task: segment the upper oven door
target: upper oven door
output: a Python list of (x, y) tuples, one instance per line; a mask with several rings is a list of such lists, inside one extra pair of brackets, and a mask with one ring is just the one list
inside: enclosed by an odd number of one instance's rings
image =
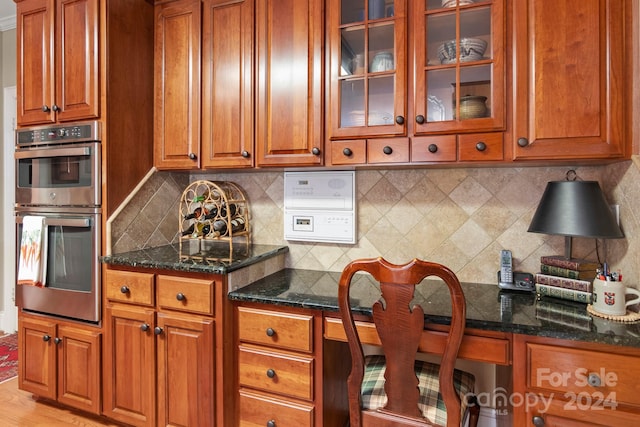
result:
[(100, 168), (101, 156), (101, 145), (98, 141), (86, 143), (48, 146), (17, 149), (15, 153), (16, 169), (16, 187), (15, 196), (17, 205), (42, 206), (101, 206)]

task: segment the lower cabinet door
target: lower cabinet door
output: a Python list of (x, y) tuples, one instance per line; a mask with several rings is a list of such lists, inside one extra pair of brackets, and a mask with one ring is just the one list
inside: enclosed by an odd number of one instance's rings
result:
[(100, 371), (101, 350), (100, 341), (101, 335), (99, 331), (80, 329), (76, 327), (61, 325), (58, 329), (58, 336), (60, 340), (58, 346), (58, 376), (57, 380), (58, 402), (96, 414), (100, 413)]
[(239, 394), (240, 398), (239, 404), (240, 408), (240, 427), (262, 427), (266, 426), (289, 427), (312, 427), (314, 418), (314, 407), (310, 405), (306, 405), (292, 402), (287, 400), (259, 394), (252, 393), (241, 389)]
[[(528, 393), (525, 400), (526, 426), (545, 427), (607, 427), (611, 426), (620, 427), (634, 427), (638, 425), (638, 414), (628, 412), (623, 409), (606, 406), (600, 398), (587, 399), (588, 395), (574, 396), (570, 393), (565, 396), (568, 400), (555, 398), (551, 395)], [(615, 404), (615, 402), (608, 402), (608, 404)]]
[(107, 306), (105, 321), (105, 346), (103, 366), (104, 389), (103, 398), (103, 414), (118, 421), (135, 426), (156, 426), (155, 369), (154, 310), (142, 307), (118, 305)]
[(157, 337), (158, 373), (158, 425), (167, 426), (215, 426), (215, 378), (214, 374), (215, 364), (215, 325), (213, 319), (204, 317), (158, 313), (157, 318), (157, 326), (154, 331)]
[(43, 397), (51, 399), (56, 399), (56, 368), (57, 354), (55, 341), (56, 335), (56, 324), (50, 321), (38, 319), (24, 319), (20, 315), (19, 322), (19, 336), (18, 351), (19, 381), (19, 388)]

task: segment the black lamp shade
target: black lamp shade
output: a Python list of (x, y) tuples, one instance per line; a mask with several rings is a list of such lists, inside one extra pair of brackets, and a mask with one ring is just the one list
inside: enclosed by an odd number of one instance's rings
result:
[(548, 183), (537, 209), (530, 224), (528, 231), (545, 234), (597, 238), (620, 238), (624, 236), (597, 181), (554, 181)]

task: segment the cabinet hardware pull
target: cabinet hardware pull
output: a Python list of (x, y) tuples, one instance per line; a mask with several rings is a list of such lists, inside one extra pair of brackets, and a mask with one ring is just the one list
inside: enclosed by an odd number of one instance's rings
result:
[(276, 427), (276, 425), (275, 420), (269, 420), (266, 425), (268, 427)]
[(312, 154), (317, 156), (318, 155), (320, 154), (320, 149), (317, 147), (313, 147), (312, 150)]
[(52, 110), (55, 112), (61, 111), (60, 107), (55, 104), (52, 105)]
[(266, 331), (266, 335), (270, 337), (273, 337), (275, 334), (275, 330), (271, 328), (267, 328)]
[(54, 338), (54, 343), (56, 344), (60, 344), (62, 341), (62, 339), (58, 337)]
[(266, 371), (266, 375), (270, 378), (274, 378), (276, 374), (274, 370), (273, 369), (269, 369)]
[(529, 143), (528, 139), (524, 137), (519, 137), (517, 141), (518, 146), (523, 147), (525, 147), (529, 145)]
[(187, 299), (186, 298), (184, 294), (183, 293), (179, 293), (176, 295), (176, 299), (179, 301), (183, 301)]
[(130, 292), (130, 289), (126, 286), (122, 286), (120, 289), (121, 293), (126, 294)]
[(476, 144), (476, 149), (481, 152), (486, 150), (487, 147), (485, 143), (481, 141)]
[(157, 335), (161, 335), (163, 332), (163, 328), (157, 326), (157, 327), (154, 328), (154, 334)]
[(422, 115), (417, 115), (416, 118), (416, 122), (419, 124), (423, 124), (425, 121), (425, 117)]
[(385, 146), (383, 149), (383, 153), (387, 155), (388, 155), (392, 154), (393, 150), (390, 146)]
[(50, 110), (49, 106), (45, 105), (42, 106), (42, 111), (46, 113), (50, 111)]
[(404, 124), (405, 120), (404, 117), (399, 115), (400, 116), (396, 116), (395, 120), (397, 124), (401, 125)]
[(534, 426), (539, 427), (543, 427), (545, 424), (545, 422), (543, 418), (539, 416), (535, 416), (532, 418), (532, 422)]
[(194, 160), (198, 159), (197, 158), (196, 154), (194, 153), (189, 153), (188, 155), (189, 159)]
[(140, 327), (141, 331), (146, 332), (149, 330), (149, 325), (145, 323), (143, 323)]
[(436, 153), (438, 149), (437, 145), (435, 144), (430, 144), (428, 147), (428, 151), (431, 153)]
[(42, 339), (43, 339), (44, 342), (47, 342), (52, 338), (48, 335), (44, 335)]
[(247, 158), (250, 156), (249, 152), (245, 150), (243, 150), (241, 154), (242, 157)]
[(588, 384), (593, 387), (599, 387), (603, 384), (602, 383), (601, 379), (597, 373), (589, 373), (588, 378)]
[(347, 156), (351, 156), (353, 153), (351, 149), (349, 148), (344, 148), (342, 152), (343, 152), (343, 155)]

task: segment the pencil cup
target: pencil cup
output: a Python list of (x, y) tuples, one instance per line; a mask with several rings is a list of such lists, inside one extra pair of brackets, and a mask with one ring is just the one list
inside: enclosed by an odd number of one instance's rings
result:
[[(640, 291), (633, 288), (626, 287), (622, 282), (616, 281), (609, 281), (601, 280), (596, 278), (593, 282), (593, 308), (600, 313), (619, 316), (626, 315), (628, 306), (640, 303)], [(627, 301), (625, 295), (633, 295), (636, 297)]]

